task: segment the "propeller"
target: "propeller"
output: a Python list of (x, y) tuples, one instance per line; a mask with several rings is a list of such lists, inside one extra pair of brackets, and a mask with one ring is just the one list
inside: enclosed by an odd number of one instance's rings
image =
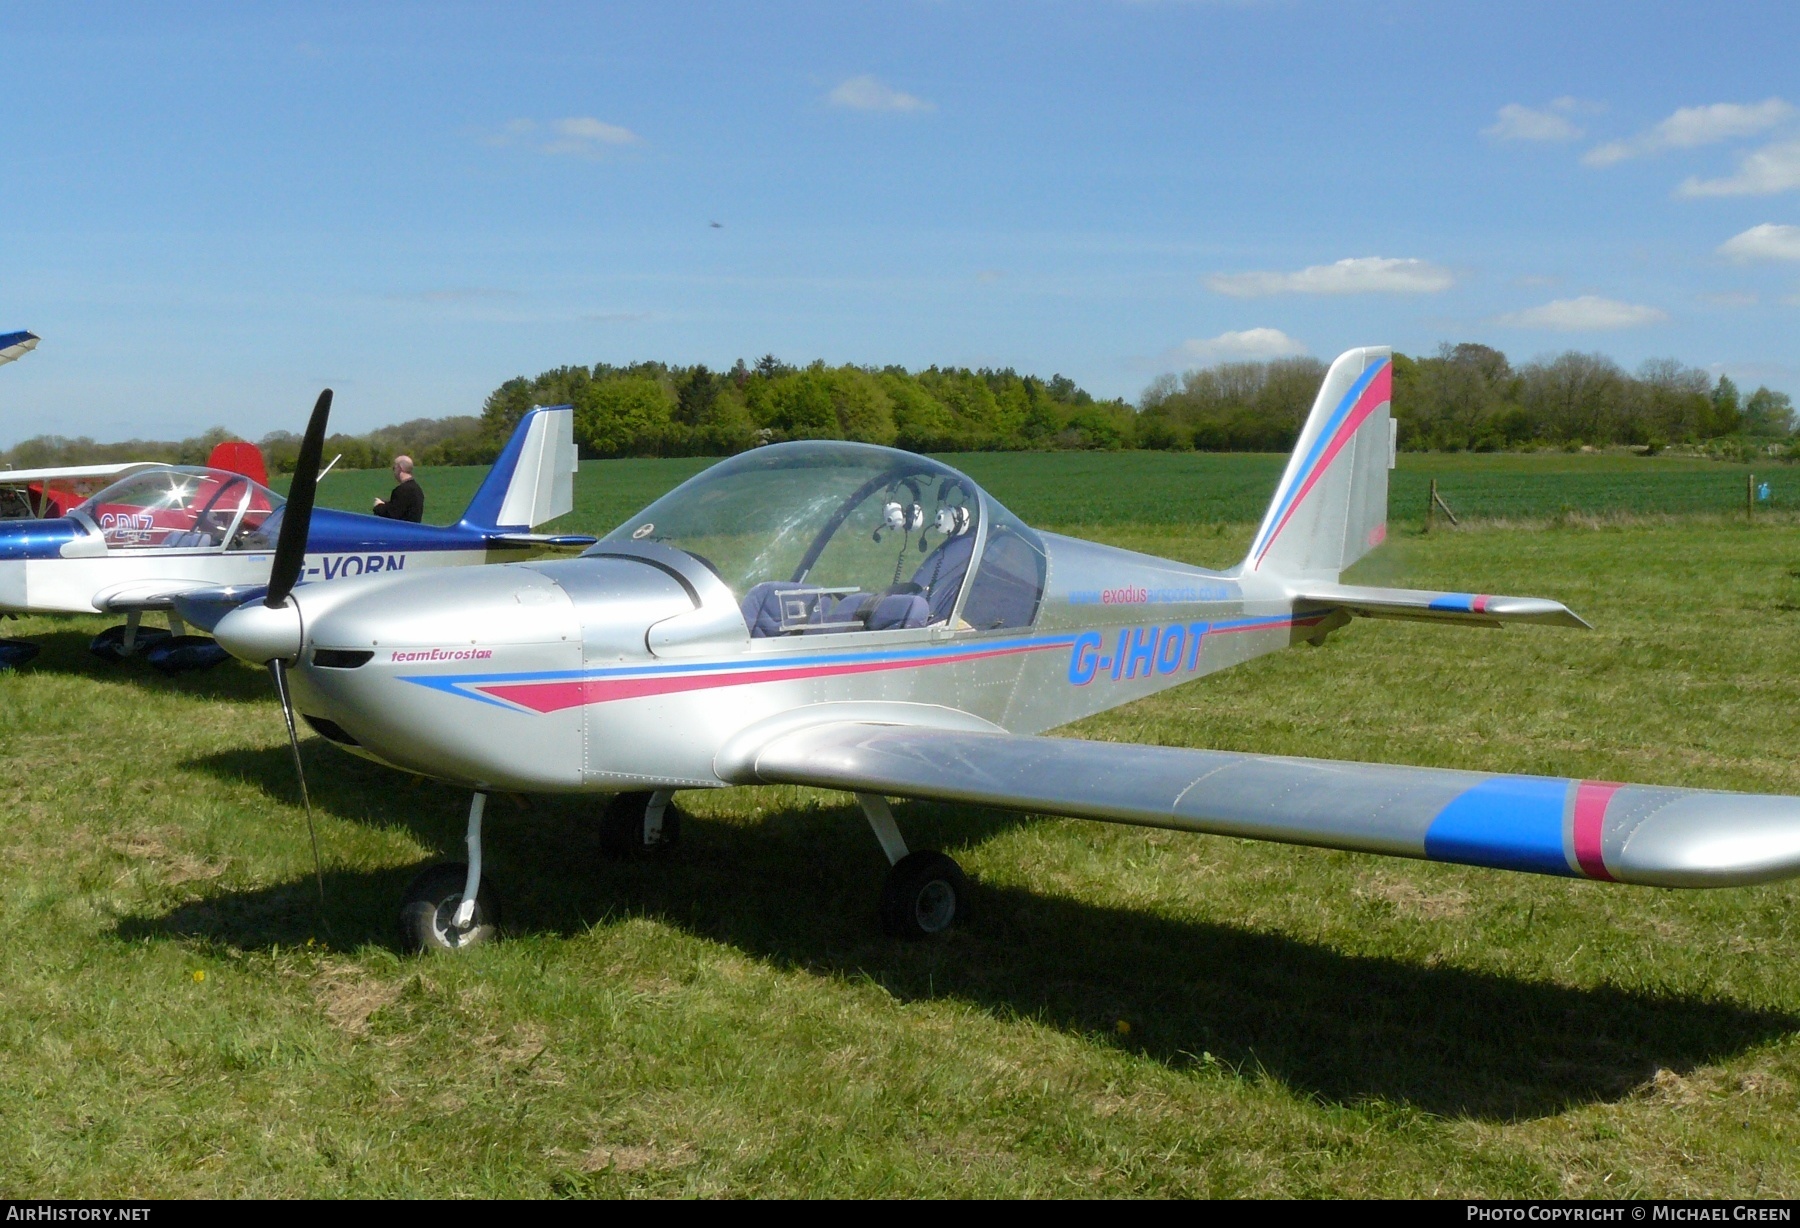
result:
[(332, 390), (326, 389), (319, 395), (301, 443), (277, 541), (265, 605), (271, 608), (284, 608), (301, 572), (316, 493), (326, 425), (333, 397)]
[(272, 677), (281, 706), (306, 815), (314, 862), (321, 917), (324, 909), (322, 862), (299, 746), (294, 710), (286, 672), (289, 660), (297, 657), (304, 641), (299, 609), (288, 602), (302, 572), (319, 475), (326, 427), (333, 394), (327, 388), (317, 400), (300, 447), (273, 558), (266, 597), (244, 603), (220, 620), (214, 632), (220, 644), (240, 659), (266, 664)]

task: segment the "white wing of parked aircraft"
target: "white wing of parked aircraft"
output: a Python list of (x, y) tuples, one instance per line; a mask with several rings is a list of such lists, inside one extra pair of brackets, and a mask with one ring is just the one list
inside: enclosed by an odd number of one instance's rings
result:
[(13, 361), (36, 347), (40, 338), (26, 331), (16, 331), (10, 333), (0, 334), (0, 365)]

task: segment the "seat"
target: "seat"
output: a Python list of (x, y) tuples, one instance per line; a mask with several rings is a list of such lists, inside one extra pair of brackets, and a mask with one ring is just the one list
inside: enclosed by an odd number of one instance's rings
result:
[(866, 630), (877, 631), (921, 627), (928, 624), (930, 607), (923, 596), (910, 592), (897, 592), (879, 595), (867, 594), (850, 594), (834, 602), (823, 620), (826, 626), (819, 629), (824, 632), (847, 630), (842, 624), (862, 620), (866, 611)]
[(195, 530), (184, 531), (176, 530), (165, 535), (160, 544), (163, 547), (184, 547), (189, 548), (210, 546), (214, 543), (208, 534)]
[[(798, 590), (808, 590), (812, 586), (790, 581), (767, 581), (753, 586), (740, 603), (740, 608), (752, 638), (774, 637), (784, 634), (783, 595)], [(814, 601), (804, 622), (821, 622), (821, 603)], [(795, 620), (789, 619), (784, 622), (787, 630), (795, 630)]]
[(912, 577), (912, 582), (924, 596), (928, 606), (927, 623), (933, 624), (947, 621), (951, 615), (971, 562), (975, 534), (971, 531), (948, 539), (937, 546), (921, 564)]

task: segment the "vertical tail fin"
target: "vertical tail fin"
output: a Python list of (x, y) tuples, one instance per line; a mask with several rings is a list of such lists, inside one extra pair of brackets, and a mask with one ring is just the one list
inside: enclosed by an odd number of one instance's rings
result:
[(1386, 539), (1388, 472), (1394, 461), (1395, 441), (1390, 413), (1392, 352), (1383, 346), (1349, 350), (1335, 360), (1327, 373), (1271, 505), (1253, 541), (1242, 570), (1299, 577), (1335, 579), (1341, 571)]
[(568, 512), (572, 507), (572, 480), (578, 466), (578, 454), (573, 438), (573, 408), (568, 405), (533, 409), (523, 417), (461, 518), (464, 526), (484, 530), (528, 530)]

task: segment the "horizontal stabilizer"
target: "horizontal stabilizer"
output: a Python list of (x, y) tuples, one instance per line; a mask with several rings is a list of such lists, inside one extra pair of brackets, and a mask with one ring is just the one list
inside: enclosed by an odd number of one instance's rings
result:
[(1382, 588), (1308, 582), (1299, 586), (1293, 597), (1298, 604), (1339, 609), (1360, 617), (1445, 621), (1494, 626), (1515, 622), (1591, 629), (1589, 624), (1554, 599)]
[(575, 548), (584, 549), (597, 543), (599, 539), (594, 535), (568, 534), (499, 533), (487, 535), (487, 542), (490, 547), (524, 547)]
[(783, 783), (995, 807), (1532, 872), (1672, 887), (1716, 887), (1761, 883), (1800, 874), (1800, 798), (1321, 760), (839, 721), (775, 735), (730, 772), (735, 783)]

